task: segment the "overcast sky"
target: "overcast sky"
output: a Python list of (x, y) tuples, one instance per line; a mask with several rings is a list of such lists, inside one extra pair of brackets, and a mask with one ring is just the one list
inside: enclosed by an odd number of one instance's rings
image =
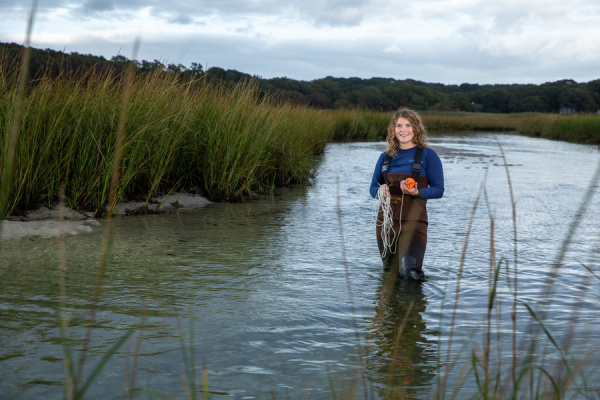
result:
[[(430, 83), (458, 84), (463, 83), (541, 83), (565, 79), (586, 82), (600, 78), (600, 0), (252, 0), (39, 0), (34, 22), (31, 46), (110, 57), (119, 53), (131, 59), (136, 36), (141, 41), (137, 60), (155, 60), (188, 66), (194, 61), (208, 67), (217, 66), (267, 78), (284, 77), (300, 80), (312, 80), (328, 76), (343, 77), (414, 79)], [(23, 44), (32, 0), (0, 0), (0, 41)]]

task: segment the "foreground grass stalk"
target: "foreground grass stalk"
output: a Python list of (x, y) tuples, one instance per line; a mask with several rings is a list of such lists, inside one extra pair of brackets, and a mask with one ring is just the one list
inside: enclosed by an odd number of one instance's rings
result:
[(586, 265), (580, 262), (578, 263), (583, 266), (589, 273), (595, 277), (600, 280), (600, 276), (598, 275), (590, 268)]
[(445, 398), (447, 379), (450, 369), (450, 363), (452, 344), (453, 335), (458, 308), (460, 289), (460, 283), (467, 252), (468, 243), (475, 215), (483, 190), (483, 184), (482, 184), (479, 191), (472, 209), (471, 215), (469, 221), (467, 230), (464, 241), (460, 260), (455, 293), (454, 305), (451, 319), (450, 330), (448, 337), (448, 346), (446, 358), (445, 369), (440, 389), (441, 393), (441, 399), (444, 400)]
[[(69, 324), (69, 318), (66, 314), (67, 306), (66, 275), (66, 246), (64, 233), (64, 223), (65, 219), (64, 210), (64, 195), (61, 195), (59, 201), (59, 222), (62, 226), (59, 228), (60, 234), (58, 241), (59, 245), (59, 293), (60, 297), (59, 310), (59, 315), (60, 331), (62, 340), (66, 342), (67, 338), (67, 332)], [(70, 351), (65, 351), (63, 361), (65, 372), (65, 393), (68, 400), (73, 399), (75, 391), (74, 389), (75, 385), (73, 379), (73, 358)]]
[(518, 283), (518, 251), (517, 246), (518, 242), (517, 237), (517, 222), (516, 203), (514, 198), (514, 194), (507, 160), (500, 141), (496, 137), (496, 141), (500, 150), (502, 158), (503, 159), (506, 173), (510, 196), (512, 214), (513, 230), (513, 243), (514, 245), (513, 250), (514, 258), (513, 262), (514, 276), (514, 290), (512, 318), (513, 326), (513, 338), (512, 342), (513, 360), (512, 372), (513, 386), (516, 386), (517, 350), (517, 319), (516, 321), (517, 311)]
[[(115, 156), (110, 186), (109, 197), (109, 202), (110, 208), (107, 217), (106, 224), (104, 230), (102, 247), (92, 299), (90, 313), (80, 356), (74, 384), (76, 390), (82, 378), (83, 370), (92, 334), (93, 326), (98, 308), (98, 303), (101, 290), (105, 267), (112, 237), (112, 217), (114, 204), (116, 203), (117, 189), (117, 182), (119, 178), (119, 168), (121, 160), (123, 138), (127, 116), (126, 112), (128, 103), (131, 95), (131, 90), (133, 78), (133, 69), (130, 65), (126, 76), (124, 96), (123, 97), (118, 131), (117, 131)], [(134, 48), (134, 54), (139, 46), (139, 41), (136, 41)]]
[[(190, 317), (190, 331), (189, 346), (186, 348), (185, 341), (185, 337), (179, 321), (178, 322), (178, 330), (181, 343), (181, 347), (184, 365), (184, 372), (182, 376), (182, 380), (186, 394), (186, 398), (193, 400), (197, 399), (196, 382), (195, 359), (193, 329), (193, 310)], [(189, 358), (188, 355), (188, 350), (189, 352)]]
[(490, 245), (488, 287), (487, 324), (483, 339), (484, 352), (483, 357), (484, 378), (483, 391), (483, 395), (486, 400), (489, 397), (488, 390), (490, 383), (490, 363), (492, 312), (494, 308), (497, 279), (498, 274), (494, 271), (500, 268), (496, 267), (494, 237), (495, 220), (492, 214), (487, 193), (487, 190), (484, 189), (484, 197), (487, 208), (490, 221)]
[[(132, 63), (126, 72), (124, 93), (121, 106), (119, 122), (116, 138), (114, 160), (114, 164), (111, 176), (108, 203), (108, 213), (109, 219), (113, 213), (117, 200), (117, 191), (119, 176), (119, 172), (122, 159), (123, 147), (123, 139), (125, 135), (125, 126), (127, 119), (128, 106), (131, 96), (133, 81), (133, 76), (134, 72)], [(136, 42), (136, 52), (140, 42)]]
[(14, 93), (12, 111), (9, 115), (9, 129), (8, 142), (4, 146), (4, 151), (2, 155), (4, 159), (4, 163), (0, 166), (0, 185), (1, 189), (0, 196), (0, 222), (5, 218), (10, 211), (9, 200), (9, 194), (12, 186), (15, 162), (15, 155), (17, 148), (17, 142), (19, 130), (21, 126), (25, 94), (25, 86), (27, 82), (31, 52), (30, 45), (35, 16), (37, 9), (38, 0), (33, 0), (33, 2), (28, 21), (22, 58), (22, 63), (16, 91)]
[(134, 394), (135, 390), (135, 383), (137, 374), (137, 370), (143, 335), (143, 332), (145, 324), (149, 299), (150, 298), (146, 297), (140, 325), (137, 339), (132, 368), (131, 379), (129, 387), (129, 400), (133, 399)]
[(205, 360), (203, 360), (202, 376), (203, 388), (204, 400), (208, 400), (210, 399), (210, 395), (208, 383), (208, 371)]
[[(365, 399), (368, 399), (368, 390), (365, 371), (366, 368), (365, 363), (366, 356), (365, 355), (365, 351), (360, 339), (358, 326), (356, 320), (356, 314), (350, 279), (350, 274), (347, 259), (343, 229), (341, 209), (340, 198), (341, 198), (340, 191), (340, 186), (339, 175), (336, 179), (337, 198), (336, 202), (337, 214), (342, 252), (342, 258), (344, 265), (347, 288), (349, 294), (350, 306), (352, 311), (354, 330), (356, 337), (358, 352), (360, 369), (359, 370), (360, 379), (363, 389), (363, 394)], [(354, 391), (349, 393), (350, 398), (354, 398)]]

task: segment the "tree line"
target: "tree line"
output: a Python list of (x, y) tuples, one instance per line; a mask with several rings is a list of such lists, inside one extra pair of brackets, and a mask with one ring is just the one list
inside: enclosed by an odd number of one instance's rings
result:
[[(34, 80), (44, 75), (55, 77), (63, 73), (77, 73), (112, 70), (118, 73), (123, 71), (132, 63), (140, 74), (157, 71), (181, 75), (181, 79), (194, 79), (198, 78), (230, 84), (253, 80), (262, 92), (274, 93), (283, 101), (324, 109), (364, 109), (380, 111), (390, 111), (403, 107), (410, 107), (422, 111), (456, 111), (502, 113), (537, 112), (546, 113), (594, 113), (600, 110), (600, 79), (582, 83), (567, 79), (541, 84), (472, 84), (448, 85), (440, 83), (428, 83), (411, 79), (397, 79), (376, 77), (365, 79), (356, 77), (344, 78), (327, 77), (310, 81), (304, 81), (283, 77), (265, 79), (234, 70), (212, 67), (205, 71), (201, 63), (193, 63), (188, 67), (181, 64), (164, 63), (159, 60), (132, 61), (122, 55), (116, 55), (109, 60), (101, 56), (73, 52), (69, 54), (60, 51), (32, 48), (28, 74)], [(14, 43), (0, 43), (0, 56), (4, 62), (17, 63), (24, 47)]]

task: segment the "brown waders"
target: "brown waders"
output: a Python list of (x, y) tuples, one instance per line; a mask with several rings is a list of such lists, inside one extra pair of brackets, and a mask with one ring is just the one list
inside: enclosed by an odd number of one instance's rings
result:
[[(425, 199), (415, 198), (409, 195), (403, 195), (399, 185), (401, 181), (411, 177), (411, 174), (401, 173), (389, 173), (388, 178), (391, 197), (391, 204), (393, 211), (393, 228), (396, 233), (400, 232), (396, 242), (392, 245), (392, 249), (387, 249), (386, 256), (382, 258), (384, 269), (397, 273), (405, 279), (422, 280), (424, 276), (422, 269), (423, 260), (426, 248), (428, 219)], [(377, 228), (377, 239), (380, 255), (384, 252), (383, 243), (381, 235), (383, 216), (379, 209)], [(428, 188), (428, 181), (425, 176), (419, 176), (418, 188)]]

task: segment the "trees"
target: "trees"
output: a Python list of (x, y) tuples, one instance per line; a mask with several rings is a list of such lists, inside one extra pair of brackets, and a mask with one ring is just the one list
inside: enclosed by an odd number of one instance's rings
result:
[(595, 80), (588, 82), (589, 83), (583, 85), (586, 89), (586, 90), (595, 101), (597, 106), (598, 106), (598, 110), (600, 110), (600, 79), (596, 80)]
[(351, 92), (351, 96), (349, 96), (349, 101), (353, 104), (360, 108), (382, 111), (387, 111), (393, 109), (393, 104), (390, 99), (386, 96), (375, 86), (367, 86), (359, 90)]
[(521, 97), (517, 98), (514, 109), (514, 112), (549, 112), (547, 105), (542, 99), (540, 95), (530, 95), (532, 96)]
[(579, 87), (565, 87), (560, 93), (558, 98), (561, 106), (574, 110), (577, 112), (594, 112), (599, 109), (599, 106), (591, 95), (583, 89)]
[(187, 67), (181, 64), (174, 64), (172, 63), (167, 65), (166, 71), (172, 73), (177, 74), (181, 74), (187, 71)]
[(486, 91), (482, 94), (481, 103), (483, 107), (483, 112), (498, 113), (505, 113), (509, 112), (509, 102), (510, 96), (508, 91), (502, 88), (496, 88), (491, 90)]
[(192, 74), (198, 77), (203, 75), (204, 73), (204, 71), (202, 65), (198, 63), (194, 62), (192, 62), (189, 70)]
[(130, 60), (126, 57), (122, 55), (115, 55), (117, 56), (113, 56), (111, 59), (112, 62), (120, 64), (125, 65), (129, 64)]
[(459, 92), (452, 93), (440, 102), (434, 105), (433, 109), (441, 111), (462, 111), (475, 112), (476, 108), (470, 100), (469, 96), (466, 93)]
[[(181, 79), (204, 77), (209, 81), (216, 80), (230, 84), (255, 80), (262, 93), (270, 92), (278, 94), (281, 101), (307, 105), (318, 108), (349, 108), (358, 107), (388, 112), (403, 107), (411, 107), (419, 110), (470, 111), (478, 110), (495, 113), (524, 112), (559, 112), (561, 106), (581, 112), (596, 112), (600, 107), (600, 79), (581, 84), (569, 79), (545, 83), (541, 85), (525, 84), (484, 85), (468, 83), (457, 85), (447, 85), (440, 83), (428, 83), (410, 79), (399, 80), (394, 78), (376, 77), (365, 79), (356, 77), (340, 78), (329, 76), (311, 81), (296, 80), (286, 77), (264, 79), (234, 70), (213, 67), (205, 71), (200, 63), (194, 62), (188, 67), (181, 64), (166, 64), (155, 59), (151, 61), (133, 61), (139, 73), (146, 73), (154, 71), (182, 75)], [(46, 74), (53, 78), (62, 73), (84, 73), (92, 68), (98, 71), (109, 69), (121, 73), (132, 61), (120, 54), (107, 60), (102, 56), (74, 53), (69, 54), (49, 49), (43, 50), (31, 48), (30, 75), (32, 82)], [(0, 43), (0, 57), (2, 61), (17, 66), (23, 46), (13, 43)]]
[(145, 61), (147, 60), (141, 60), (143, 61), (137, 63), (137, 66), (140, 72), (144, 73), (149, 72), (156, 70), (165, 71), (166, 67), (163, 63), (155, 59), (153, 62)]

